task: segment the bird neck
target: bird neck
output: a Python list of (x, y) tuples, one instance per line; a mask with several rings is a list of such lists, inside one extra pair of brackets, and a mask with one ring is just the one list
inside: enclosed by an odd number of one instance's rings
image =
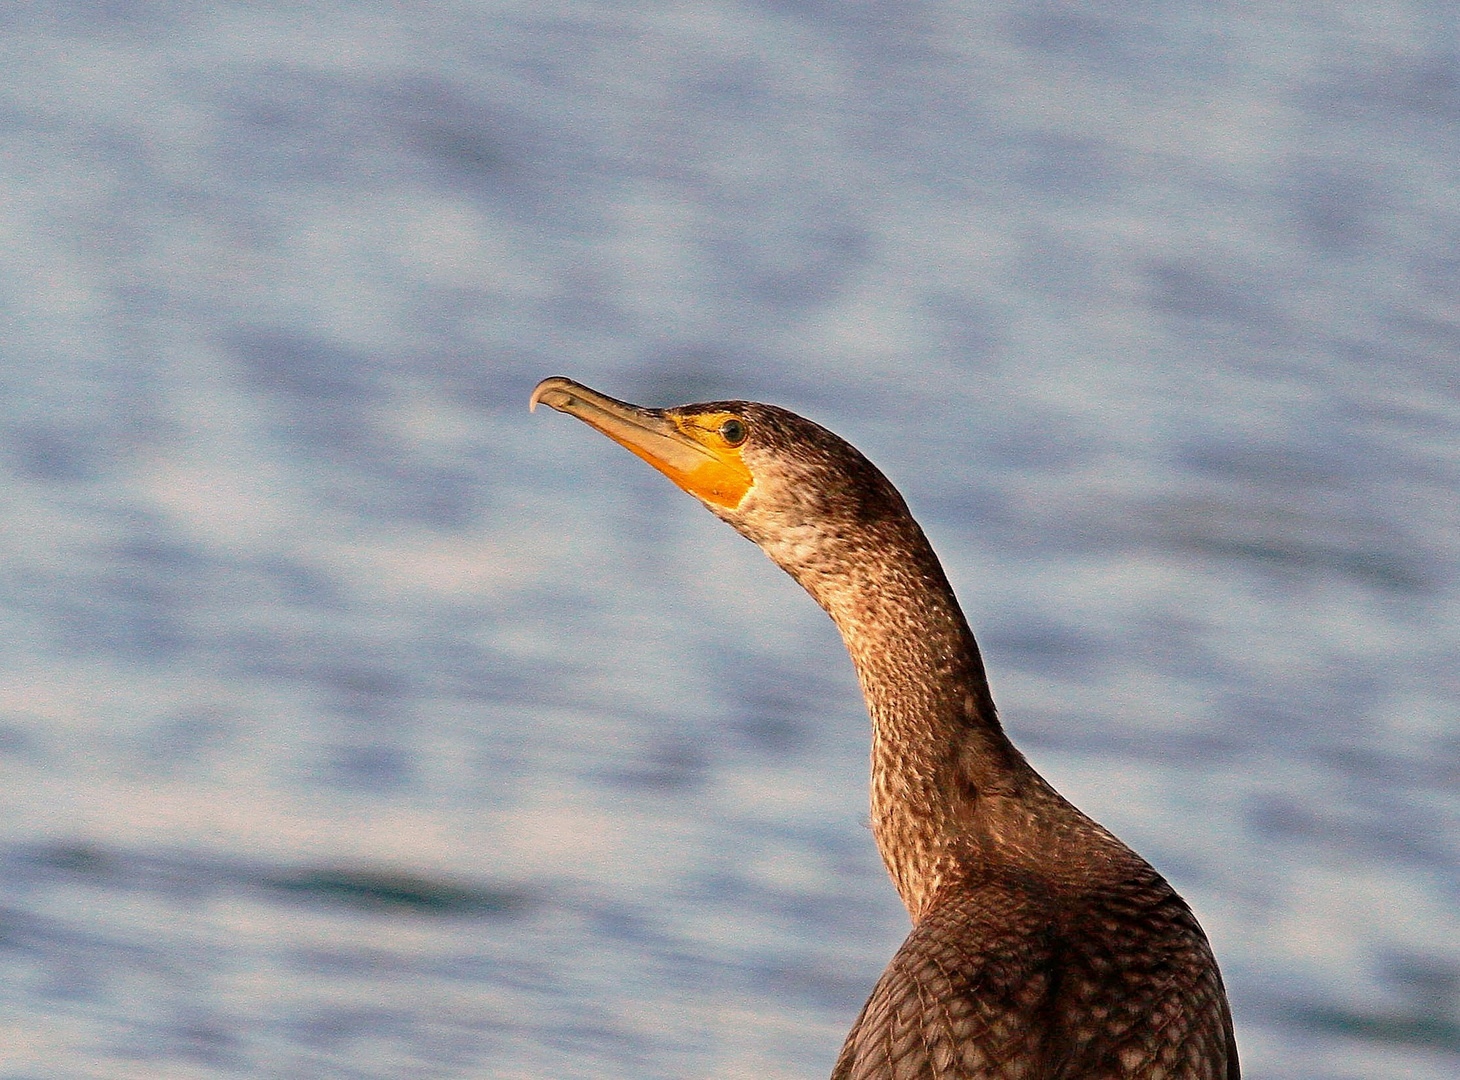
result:
[(978, 828), (980, 806), (1016, 804), (1024, 791), (1044, 786), (1005, 735), (997, 719), (978, 647), (943, 571), (920, 528), (909, 518), (882, 529), (878, 542), (803, 563), (790, 571), (834, 619), (855, 665), (872, 723), (871, 825), (882, 857), (914, 922), (930, 908), (944, 884), (967, 873), (969, 859), (977, 859), (990, 840)]

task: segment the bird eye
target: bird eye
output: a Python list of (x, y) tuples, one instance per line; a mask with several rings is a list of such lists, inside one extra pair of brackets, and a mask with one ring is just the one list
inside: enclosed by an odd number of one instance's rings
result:
[(731, 446), (737, 446), (743, 442), (748, 434), (746, 425), (743, 421), (732, 418), (723, 422), (718, 430), (719, 435)]

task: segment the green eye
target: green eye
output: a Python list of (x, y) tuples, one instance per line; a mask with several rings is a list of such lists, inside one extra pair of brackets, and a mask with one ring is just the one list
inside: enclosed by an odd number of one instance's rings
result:
[(732, 418), (723, 422), (718, 430), (720, 436), (731, 446), (736, 446), (743, 443), (748, 434), (746, 424), (740, 420)]

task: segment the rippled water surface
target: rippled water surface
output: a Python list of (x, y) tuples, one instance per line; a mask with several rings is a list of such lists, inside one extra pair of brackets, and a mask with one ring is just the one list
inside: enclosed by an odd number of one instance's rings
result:
[(794, 407), (852, 439), (898, 482), (941, 553), (983, 643), (1008, 730), (1053, 783), (1160, 867), (1195, 906), (1222, 960), (1250, 1078), (1452, 1078), (1460, 1067), (1460, 509), (1460, 28), (1452, 4), (591, 3), (34, 2), (0, 12), (0, 1077), (819, 1077), (907, 925), (865, 828), (867, 724), (849, 662), (823, 613), (759, 553), (622, 450), (565, 417), (525, 411), (535, 381), (559, 373), (649, 405), (742, 396)]

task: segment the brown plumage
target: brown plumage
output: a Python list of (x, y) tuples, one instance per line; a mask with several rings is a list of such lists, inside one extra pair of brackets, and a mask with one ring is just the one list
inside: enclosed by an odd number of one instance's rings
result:
[(977, 646), (930, 544), (889, 481), (855, 448), (817, 424), (773, 406), (731, 400), (655, 411), (628, 405), (563, 378), (541, 382), (531, 400), (577, 416), (653, 464), (762, 549), (809, 592), (837, 624), (857, 671), (872, 722), (871, 818), (875, 840), (914, 925), (854, 1024), (832, 1073), (835, 1080), (1238, 1080), (1239, 1068), (1226, 996), (1209, 944), (1187, 905), (1148, 863), (1055, 792), (1012, 745), (998, 720)]

